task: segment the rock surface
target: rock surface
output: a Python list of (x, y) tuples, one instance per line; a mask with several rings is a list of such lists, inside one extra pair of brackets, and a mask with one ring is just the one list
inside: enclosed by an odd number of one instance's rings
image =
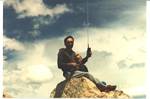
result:
[(55, 89), (51, 92), (50, 97), (51, 97), (60, 98), (58, 97), (67, 98), (129, 98), (129, 96), (122, 91), (117, 90), (108, 92), (102, 92), (98, 89), (94, 83), (87, 78), (85, 77), (81, 77), (77, 78), (71, 78), (71, 80), (67, 82), (68, 81), (63, 81), (58, 84), (56, 88), (57, 89)]
[(3, 98), (13, 98), (8, 92), (4, 90), (3, 94)]

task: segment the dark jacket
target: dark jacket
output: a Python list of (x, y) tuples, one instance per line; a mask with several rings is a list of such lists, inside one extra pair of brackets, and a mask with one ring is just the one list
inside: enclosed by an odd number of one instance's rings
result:
[[(58, 56), (57, 65), (58, 63), (58, 68), (62, 69), (63, 72), (73, 72), (78, 69), (75, 68), (71, 66), (68, 66), (67, 63), (74, 62), (76, 62), (77, 63), (75, 59), (76, 59), (76, 54), (73, 50), (69, 52), (64, 48), (60, 48), (62, 49), (59, 49)], [(80, 66), (80, 68), (78, 70), (83, 71), (88, 72), (88, 70), (86, 66), (84, 64), (85, 64), (87, 60), (83, 59), (82, 58), (83, 63), (85, 63), (81, 65), (83, 66)]]

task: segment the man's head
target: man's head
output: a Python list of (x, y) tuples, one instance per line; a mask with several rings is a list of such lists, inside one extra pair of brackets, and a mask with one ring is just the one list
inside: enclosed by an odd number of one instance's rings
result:
[(74, 40), (75, 39), (71, 36), (67, 36), (64, 40), (64, 45), (65, 43), (66, 48), (71, 49), (73, 48)]

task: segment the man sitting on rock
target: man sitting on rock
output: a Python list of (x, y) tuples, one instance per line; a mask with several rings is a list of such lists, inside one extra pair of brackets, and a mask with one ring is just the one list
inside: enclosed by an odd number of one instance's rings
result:
[(77, 54), (72, 50), (74, 43), (74, 38), (71, 36), (69, 36), (64, 39), (64, 43), (66, 48), (62, 48), (59, 50), (58, 57), (58, 68), (62, 70), (63, 71), (63, 75), (66, 79), (67, 80), (71, 79), (71, 77), (79, 77), (84, 76), (86, 77), (96, 84), (96, 86), (101, 90), (99, 91), (103, 91), (108, 92), (116, 89), (116, 88), (115, 84), (114, 86), (110, 85), (106, 85), (106, 83), (105, 82), (101, 82), (97, 79), (92, 76), (92, 75), (88, 73), (88, 70), (86, 66), (85, 65), (85, 64), (91, 56), (92, 54), (92, 53), (90, 48), (87, 49), (86, 57), (84, 58), (83, 58), (78, 54)]

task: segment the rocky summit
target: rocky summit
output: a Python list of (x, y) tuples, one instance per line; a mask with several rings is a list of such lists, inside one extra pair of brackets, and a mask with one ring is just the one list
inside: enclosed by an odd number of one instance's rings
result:
[(65, 80), (59, 83), (53, 91), (51, 92), (50, 97), (58, 98), (62, 97), (60, 98), (121, 98), (126, 99), (124, 98), (129, 98), (129, 96), (122, 91), (116, 90), (108, 92), (102, 92), (98, 89), (94, 83), (87, 78), (85, 77), (74, 77), (72, 78), (68, 81)]

